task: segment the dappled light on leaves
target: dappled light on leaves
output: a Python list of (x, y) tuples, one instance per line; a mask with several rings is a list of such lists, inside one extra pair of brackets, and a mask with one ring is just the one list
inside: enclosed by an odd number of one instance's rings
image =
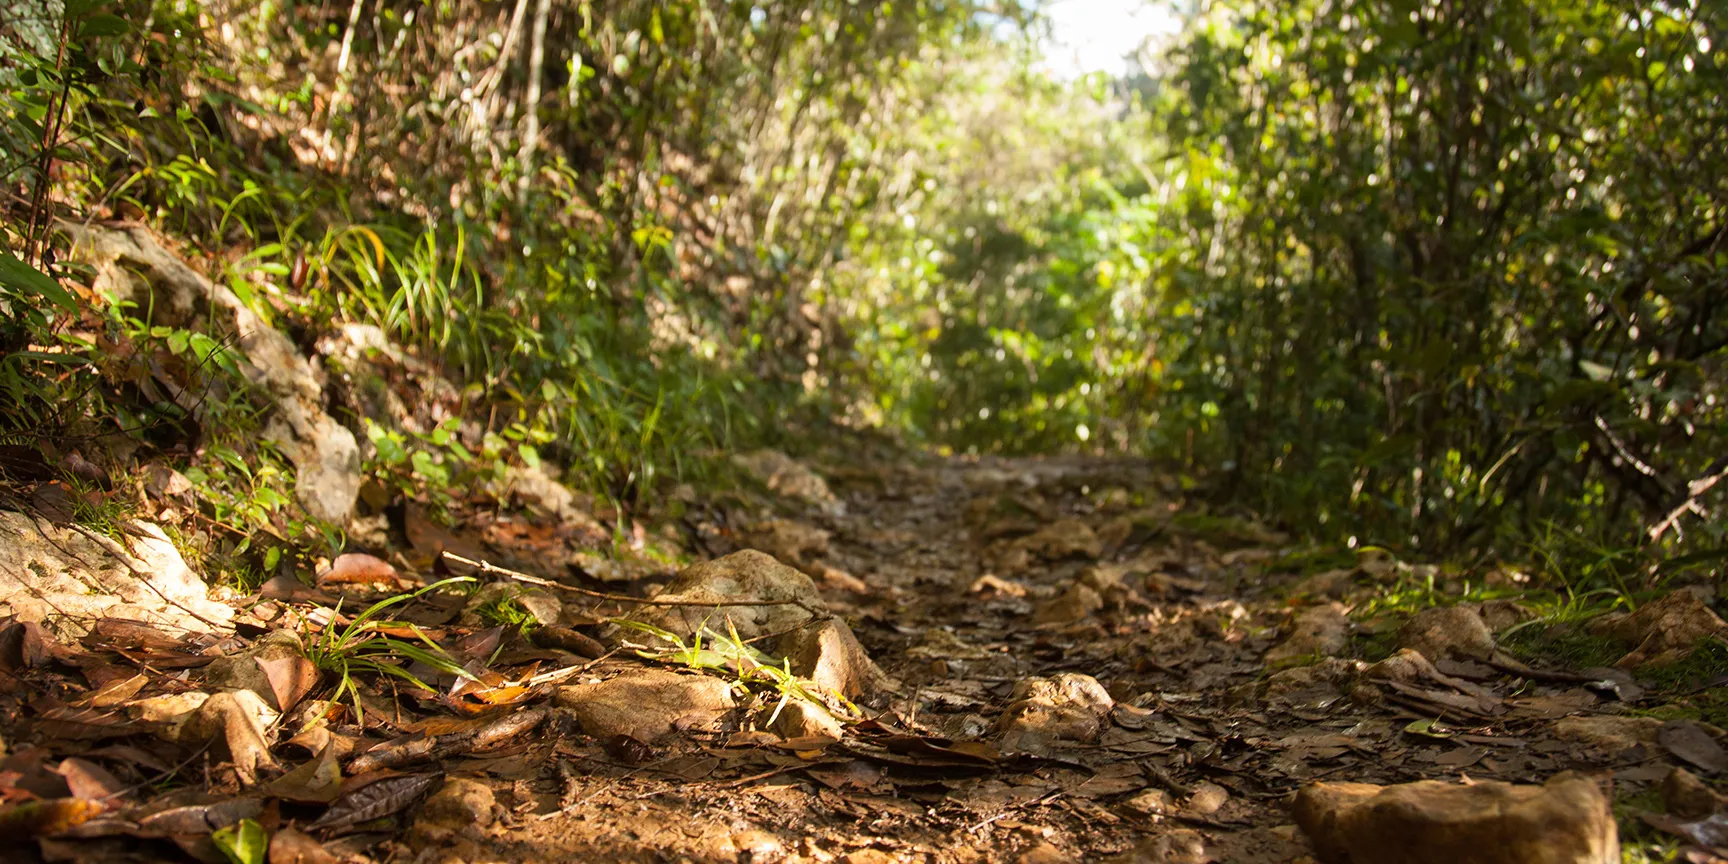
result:
[(72, 0), (0, 7), (0, 836), (20, 860), (298, 862), (640, 860), (1343, 862), (1713, 861), (1728, 858), (1728, 622), (1728, 374), (1728, 81), (1720, 3), (1403, 0), (1125, 2), (508, 0), (492, 3)]

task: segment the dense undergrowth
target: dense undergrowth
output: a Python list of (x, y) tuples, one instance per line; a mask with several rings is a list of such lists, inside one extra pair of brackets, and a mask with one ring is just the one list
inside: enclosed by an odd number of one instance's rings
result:
[(1036, 32), (1037, 9), (937, 2), (368, 4), (326, 5), (47, 0), (0, 12), (0, 170), (6, 191), (0, 262), (0, 443), (9, 475), (142, 449), (177, 460), (204, 493), (206, 516), (242, 537), (261, 525), (308, 545), (340, 546), (339, 532), (296, 513), (286, 461), (258, 436), (261, 403), (237, 371), (228, 333), (165, 325), (94, 295), (59, 226), (86, 221), (141, 221), (307, 350), (344, 324), (370, 324), (456, 385), (444, 416), (342, 417), (363, 442), (371, 475), (429, 500), (515, 465), (561, 464), (570, 481), (622, 509), (642, 506), (656, 487), (708, 471), (714, 454), (764, 443), (798, 447), (814, 425), (881, 426), (914, 442), (969, 452), (1123, 451), (1163, 459), (1222, 513), (1252, 514), (1326, 544), (1386, 545), (1407, 556), (1527, 562), (1572, 597), (1632, 597), (1675, 575), (1721, 581), (1726, 291), (1723, 12), (1711, 4), (1311, 2), (1198, 4), (1181, 34), (1123, 79), (1060, 80), (1042, 71), (1020, 24)]
[[(1007, 170), (977, 176), (978, 155), (957, 144), (932, 197), (880, 259), (922, 262), (910, 272), (883, 271), (874, 288), (878, 387), (909, 428), (961, 450), (1023, 452), (1063, 447), (1148, 453), (1184, 466), (1212, 498), (1330, 542), (1385, 545), (1416, 556), (1526, 561), (1570, 591), (1642, 592), (1677, 574), (1720, 582), (1725, 536), (1717, 511), (1724, 469), (1725, 213), (1728, 195), (1720, 170), (1725, 115), (1721, 7), (1704, 4), (1306, 2), (1280, 4), (1202, 3), (1182, 36), (1105, 96), (1109, 118), (1046, 128), (1026, 122), (1010, 153), (1058, 151), (1060, 168), (1035, 185)], [(1034, 86), (1015, 101), (1044, 117)], [(997, 134), (962, 124), (966, 140)]]
[[(278, 515), (292, 500), (282, 458), (257, 438), (260, 404), (237, 373), (223, 333), (157, 325), (150, 309), (124, 308), (78, 288), (91, 274), (68, 256), (60, 220), (143, 222), (170, 238), (184, 256), (306, 349), (349, 322), (371, 325), (461, 388), (459, 405), (439, 416), (343, 418), (366, 444), (368, 470), (386, 480), (436, 493), (513, 464), (560, 463), (573, 483), (628, 510), (659, 482), (701, 471), (718, 451), (783, 438), (794, 423), (827, 413), (825, 348), (839, 340), (832, 316), (807, 298), (806, 285), (860, 208), (873, 205), (871, 133), (890, 121), (868, 117), (908, 98), (894, 72), (928, 45), (978, 29), (963, 9), (911, 4), (890, 15), (845, 4), (557, 4), (423, 8), (356, 3), (343, 14), (291, 5), (74, 2), (6, 12), (3, 27), (6, 167), (4, 436), (15, 470), (126, 441), (190, 459), (216, 519), (314, 537), (324, 526)], [(460, 437), (456, 421), (480, 418), (484, 435)]]

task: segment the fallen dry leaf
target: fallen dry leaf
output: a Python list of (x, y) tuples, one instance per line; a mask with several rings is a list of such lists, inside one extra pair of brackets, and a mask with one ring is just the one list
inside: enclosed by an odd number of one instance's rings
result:
[(62, 648), (44, 631), (39, 623), (31, 621), (19, 621), (13, 620), (0, 629), (0, 669), (11, 671), (42, 666), (54, 658)]
[(278, 712), (287, 713), (318, 685), (321, 676), (317, 667), (303, 656), (291, 655), (270, 659), (259, 657), (254, 660), (265, 676), (271, 689), (274, 706)]
[(145, 837), (168, 837), (178, 835), (207, 835), (217, 829), (237, 823), (242, 819), (255, 818), (264, 811), (264, 801), (251, 797), (241, 797), (200, 804), (182, 806), (156, 812), (138, 820), (138, 835)]
[(66, 707), (58, 707), (45, 712), (41, 716), (43, 732), (50, 738), (56, 740), (95, 740), (127, 736), (138, 732), (137, 725), (119, 713), (97, 709), (78, 709)]
[(326, 744), (317, 756), (264, 786), (264, 791), (273, 796), (295, 802), (327, 804), (335, 800), (341, 791), (342, 775), (334, 742)]
[(1706, 772), (1714, 774), (1728, 773), (1728, 753), (1698, 722), (1686, 720), (1676, 720), (1665, 723), (1658, 733), (1659, 742), (1676, 757)]
[(276, 713), (252, 690), (239, 690), (214, 694), (201, 705), (182, 733), (182, 739), (201, 741), (221, 738), (226, 744), (230, 758), (243, 785), (256, 784), (258, 769), (275, 767), (276, 763), (270, 754), (265, 734)]
[(405, 736), (380, 745), (357, 756), (347, 765), (350, 772), (360, 774), (487, 749), (526, 733), (537, 727), (549, 714), (546, 708), (516, 712), (492, 719), (483, 725), (429, 737)]
[(391, 816), (411, 806), (442, 783), (444, 775), (439, 773), (382, 776), (371, 779), (363, 776), (354, 778), (347, 783), (342, 793), (321, 817), (309, 825), (310, 829), (334, 834), (348, 831), (370, 822)]
[(0, 809), (0, 839), (16, 841), (62, 833), (95, 817), (106, 809), (101, 803), (77, 798), (59, 798), (24, 802)]
[(148, 676), (140, 673), (127, 678), (111, 681), (89, 696), (88, 701), (91, 706), (97, 708), (112, 708), (133, 698), (149, 681)]
[(398, 571), (391, 563), (375, 556), (363, 553), (345, 553), (337, 557), (330, 567), (316, 576), (316, 584), (320, 587), (337, 584), (395, 584), (399, 581)]
[(63, 760), (54, 771), (65, 778), (73, 797), (93, 801), (103, 801), (119, 796), (127, 788), (107, 771), (94, 763), (76, 757)]

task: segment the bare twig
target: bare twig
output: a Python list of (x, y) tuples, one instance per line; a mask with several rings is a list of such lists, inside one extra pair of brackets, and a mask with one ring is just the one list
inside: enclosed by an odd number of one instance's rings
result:
[(545, 720), (549, 712), (543, 708), (511, 713), (479, 729), (448, 733), (379, 747), (356, 756), (348, 765), (348, 771), (353, 774), (435, 760), (488, 748), (532, 730)]
[(1698, 502), (1701, 497), (1728, 476), (1728, 463), (1724, 463), (1716, 472), (1689, 482), (1686, 500), (1669, 512), (1666, 517), (1650, 529), (1649, 536), (1652, 541), (1658, 540), (1671, 527), (1678, 529), (1677, 520), (1688, 511), (1708, 519), (1708, 514)]
[(746, 606), (795, 606), (808, 612), (817, 620), (831, 617), (827, 611), (796, 599), (776, 600), (750, 598), (735, 600), (715, 601), (677, 600), (633, 597), (629, 595), (598, 591), (572, 586), (497, 566), (487, 562), (470, 559), (445, 550), (442, 557), (460, 564), (477, 568), (481, 573), (503, 576), (529, 584), (566, 591), (608, 601), (670, 607), (720, 608)]

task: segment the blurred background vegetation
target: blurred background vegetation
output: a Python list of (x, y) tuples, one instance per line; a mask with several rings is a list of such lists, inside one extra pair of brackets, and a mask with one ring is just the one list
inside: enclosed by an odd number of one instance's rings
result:
[[(1166, 27), (1105, 72), (1062, 68), (1048, 50), (1052, 22), (1087, 14), (1084, 3), (834, 0), (196, 2), (192, 0), (19, 0), (0, 9), (0, 348), (0, 435), (9, 449), (66, 448), (95, 434), (128, 434), (160, 449), (189, 446), (238, 489), (274, 488), (241, 392), (189, 439), (187, 408), (137, 394), (115, 359), (154, 352), (221, 374), (222, 339), (153, 325), (148, 310), (107, 307), (59, 255), (64, 222), (139, 221), (171, 238), (185, 257), (306, 347), (341, 322), (371, 323), (462, 387), (462, 415), (484, 420), (489, 460), (558, 460), (576, 484), (619, 502), (700, 471), (712, 454), (765, 444), (798, 447), (812, 428), (870, 429), (952, 453), (1128, 453), (1160, 459), (1220, 510), (1251, 514), (1318, 541), (1387, 545), (1424, 556), (1542, 558), (1639, 577), (1722, 565), (1728, 444), (1723, 350), (1728, 344), (1728, 105), (1723, 6), (1698, 1), (1203, 0), (1158, 6)], [(398, 436), (356, 426), (372, 465), (414, 465)]]

